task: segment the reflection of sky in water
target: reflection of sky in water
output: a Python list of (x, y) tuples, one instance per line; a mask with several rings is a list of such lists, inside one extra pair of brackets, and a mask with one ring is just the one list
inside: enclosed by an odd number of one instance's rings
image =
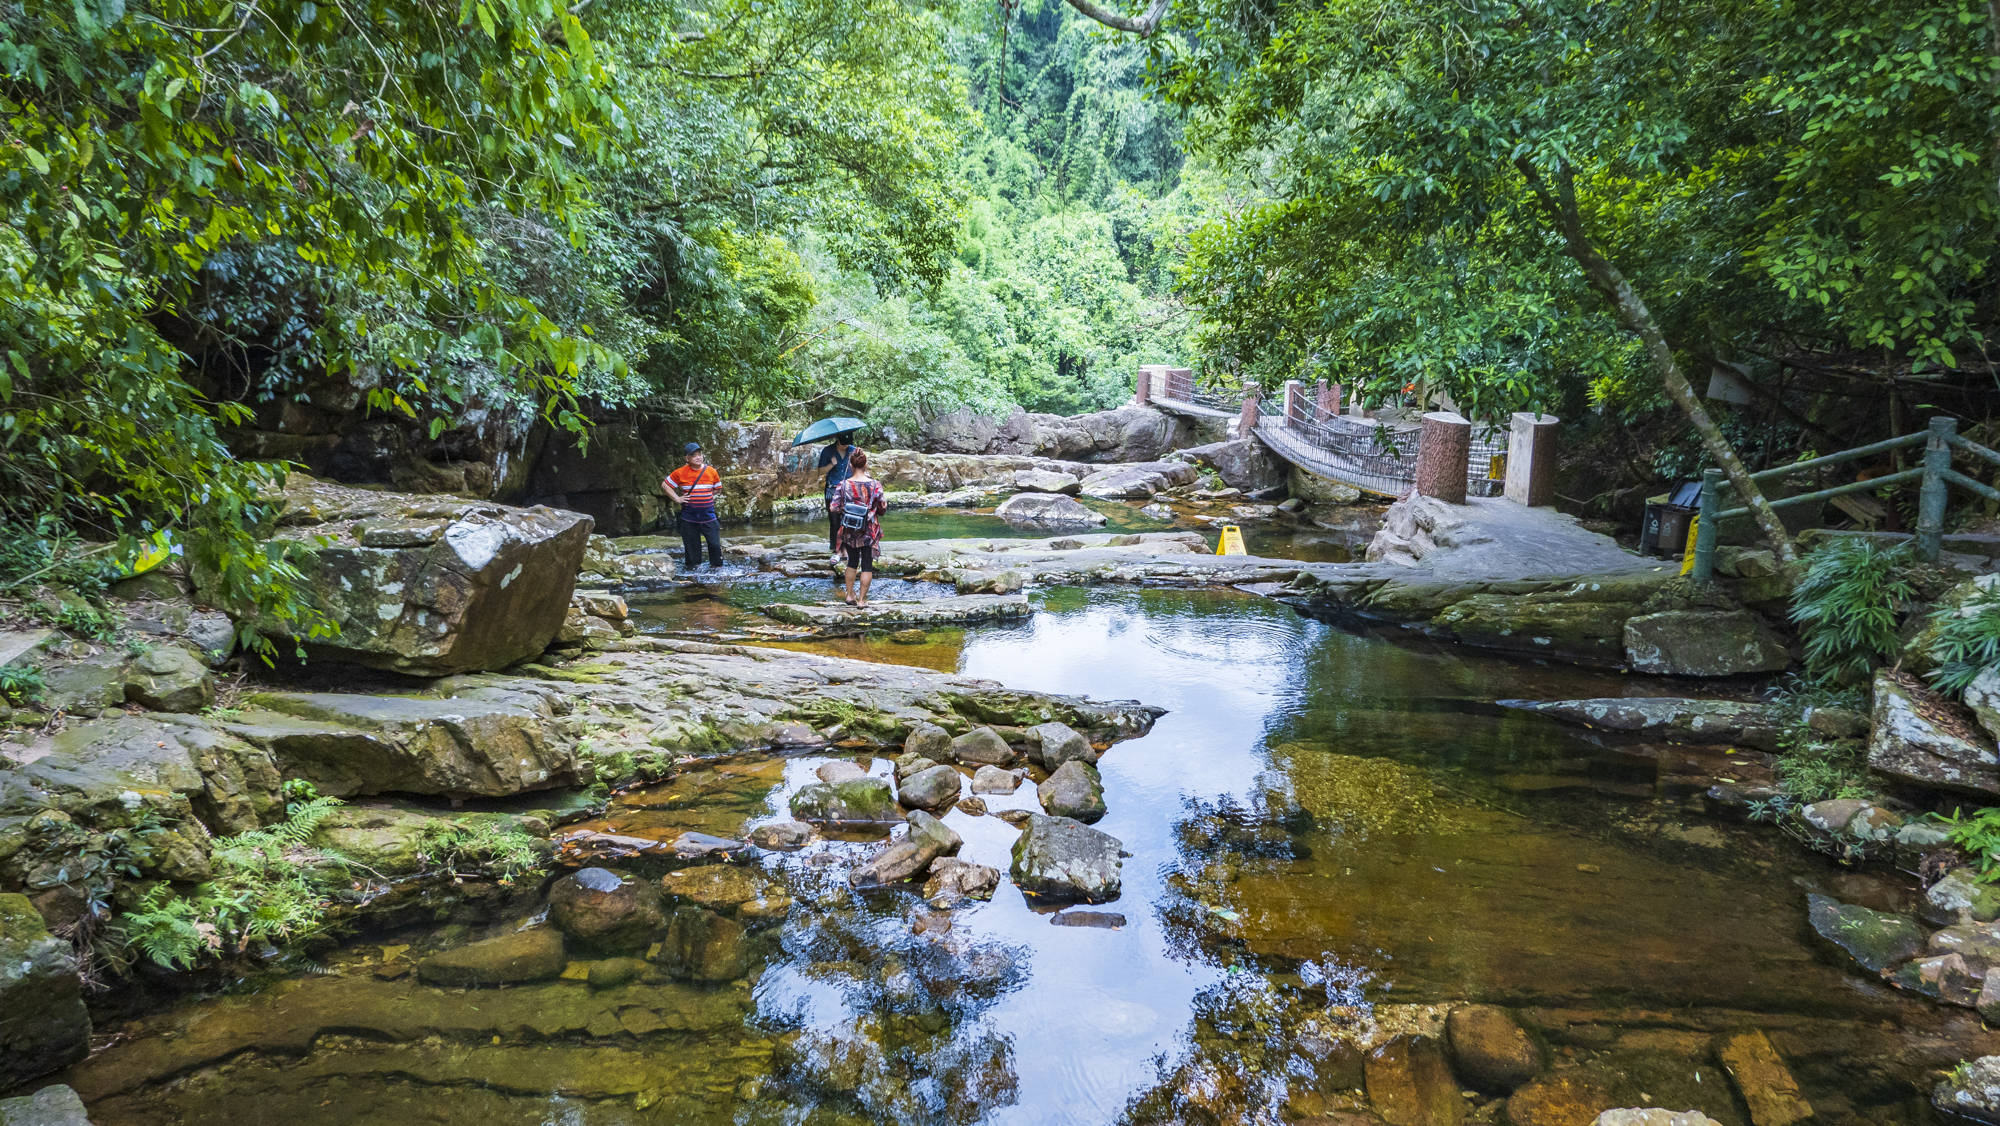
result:
[[(1122, 912), (1129, 924), (1119, 931), (1055, 926), (1004, 877), (993, 904), (955, 911), (954, 938), (1027, 950), (1029, 979), (957, 1031), (960, 1041), (989, 1032), (1011, 1038), (1021, 1093), (1014, 1107), (997, 1108), (984, 1122), (1113, 1121), (1133, 1094), (1157, 1082), (1156, 1056), (1172, 1053), (1185, 1035), (1192, 1001), (1220, 975), (1216, 967), (1175, 958), (1153, 907), (1170, 895), (1163, 878), (1177, 860), (1174, 821), (1185, 797), (1247, 793), (1263, 766), (1262, 741), (1267, 720), (1287, 697), (1295, 695), (1304, 654), (1326, 627), (1298, 619), (1282, 606), (1253, 599), (1164, 593), (1099, 593), (1088, 606), (1070, 612), (1038, 614), (1027, 626), (968, 633), (961, 672), (1019, 688), (1110, 699), (1140, 699), (1169, 709), (1147, 737), (1117, 744), (1100, 762), (1109, 814), (1094, 827), (1118, 837), (1132, 855), (1124, 864), (1122, 898), (1100, 909)], [(796, 1015), (817, 1028), (839, 1027), (854, 1016), (840, 984), (812, 980), (795, 963), (774, 965), (758, 987), (760, 1009), (769, 1016)], [(1006, 870), (1016, 831), (999, 819), (953, 813), (945, 820), (967, 840), (960, 856)], [(783, 810), (790, 791), (813, 780), (815, 760), (793, 763), (772, 810)], [(910, 942), (907, 920), (891, 915), (874, 922), (885, 948)], [(985, 796), (990, 808), (1039, 808), (1032, 784), (1009, 796)]]

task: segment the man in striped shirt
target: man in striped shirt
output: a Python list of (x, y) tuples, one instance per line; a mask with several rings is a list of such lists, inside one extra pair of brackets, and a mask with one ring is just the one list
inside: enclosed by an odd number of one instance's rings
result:
[(700, 565), (702, 541), (706, 539), (710, 569), (722, 567), (722, 550), (716, 501), (720, 483), (719, 472), (707, 465), (699, 442), (688, 442), (685, 447), (686, 463), (672, 472), (662, 483), (663, 490), (679, 507), (678, 522), (684, 546), (685, 570), (691, 573)]

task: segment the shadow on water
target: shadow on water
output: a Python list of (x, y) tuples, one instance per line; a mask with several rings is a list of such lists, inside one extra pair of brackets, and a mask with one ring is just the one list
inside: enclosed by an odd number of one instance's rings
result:
[[(355, 948), (294, 990), (287, 1012), (230, 1062), (196, 1067), (179, 1058), (243, 1001), (195, 1002), (129, 1030), (158, 1075), (190, 1074), (94, 1100), (98, 1124), (207, 1122), (936, 1123), (1276, 1122), (1354, 1105), (1363, 1043), (1386, 1028), (1425, 1026), (1439, 1004), (1469, 1000), (1515, 1005), (1548, 1035), (1555, 1058), (1631, 1105), (1698, 1107), (1728, 1126), (1749, 1126), (1708, 1052), (1715, 1034), (1753, 1027), (1770, 1033), (1826, 1123), (1926, 1123), (1925, 1069), (1956, 1058), (1978, 1026), (1823, 961), (1805, 941), (1803, 896), (1848, 877), (1766, 833), (1690, 817), (1637, 765), (1613, 760), (1554, 724), (1491, 706), (1499, 697), (1628, 694), (1627, 678), (1393, 645), (1298, 618), (1280, 604), (1227, 593), (1053, 590), (1027, 624), (955, 634), (952, 667), (1017, 688), (1143, 700), (1169, 708), (1148, 736), (1112, 747), (1100, 762), (1110, 812), (1097, 826), (1125, 844), (1122, 927), (1060, 926), (1003, 878), (993, 901), (935, 912), (910, 891), (852, 892), (844, 873), (876, 846), (866, 836), (760, 856), (742, 876), (757, 887), (701, 901), (706, 930), (679, 937), (683, 968), (601, 991), (573, 979), (461, 995), (379, 975), (380, 948)], [(599, 827), (666, 838), (689, 828), (725, 837), (778, 814), (826, 755), (705, 763), (660, 786), (623, 796)], [(1015, 831), (1000, 818), (950, 812), (966, 859), (1006, 869)], [(408, 1017), (467, 995), (494, 1012), (492, 1020)], [(990, 810), (1038, 808), (1032, 784), (986, 799)], [(867, 747), (853, 761), (886, 778), (893, 764)], [(287, 1027), (315, 1012), (317, 1039)]]

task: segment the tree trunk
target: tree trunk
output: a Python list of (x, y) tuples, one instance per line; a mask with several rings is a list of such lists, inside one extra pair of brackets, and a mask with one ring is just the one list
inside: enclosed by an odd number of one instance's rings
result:
[(1102, 7), (1090, 0), (1067, 0), (1069, 6), (1083, 15), (1109, 28), (1138, 35), (1142, 39), (1150, 37), (1157, 31), (1171, 4), (1171, 0), (1150, 0), (1146, 11), (1138, 17), (1129, 17)]
[(1569, 255), (1579, 264), (1591, 285), (1609, 302), (1627, 328), (1638, 335), (1668, 395), (1690, 420), (1708, 450), (1746, 505), (1780, 561), (1788, 563), (1797, 558), (1791, 538), (1748, 471), (1683, 374), (1661, 330), (1643, 300), (1615, 266), (1595, 246), (1585, 230), (1576, 203), (1570, 170), (1566, 162), (1558, 169), (1553, 193), (1530, 161), (1524, 157), (1515, 162), (1563, 238)]

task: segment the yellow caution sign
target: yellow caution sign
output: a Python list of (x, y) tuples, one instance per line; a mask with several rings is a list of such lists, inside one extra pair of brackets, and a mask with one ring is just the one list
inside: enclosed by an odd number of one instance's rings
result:
[(1699, 514), (1690, 519), (1684, 550), (1684, 555), (1680, 575), (1685, 576), (1691, 572), (1694, 563), (1695, 549), (1699, 520)]
[(1222, 528), (1220, 541), (1216, 551), (1216, 555), (1248, 555), (1245, 547), (1239, 527), (1235, 525), (1227, 525)]

